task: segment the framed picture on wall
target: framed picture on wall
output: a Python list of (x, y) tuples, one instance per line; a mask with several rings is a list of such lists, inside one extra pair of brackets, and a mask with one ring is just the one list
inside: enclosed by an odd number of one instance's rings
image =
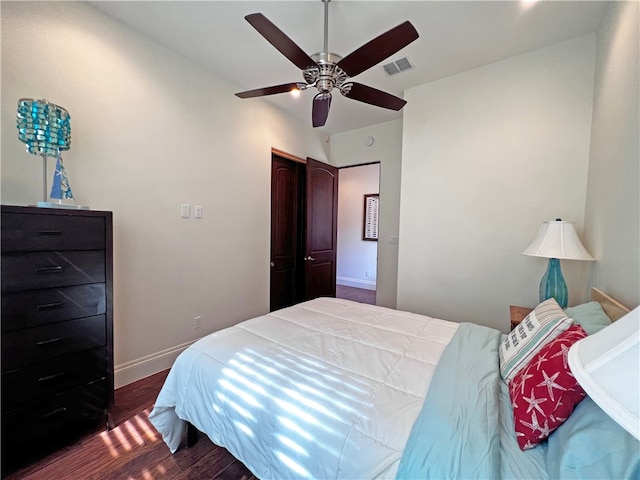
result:
[(379, 204), (379, 194), (366, 194), (364, 197), (364, 208), (363, 231), (363, 240), (368, 241), (378, 241), (378, 226)]

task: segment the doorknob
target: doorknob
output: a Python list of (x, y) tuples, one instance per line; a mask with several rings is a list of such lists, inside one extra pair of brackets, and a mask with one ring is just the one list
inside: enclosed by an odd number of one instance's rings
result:
[(270, 264), (271, 267), (274, 267), (275, 266), (275, 262), (271, 261)]
[(314, 261), (317, 259), (311, 256), (307, 256), (309, 257), (304, 257), (304, 260), (307, 261)]

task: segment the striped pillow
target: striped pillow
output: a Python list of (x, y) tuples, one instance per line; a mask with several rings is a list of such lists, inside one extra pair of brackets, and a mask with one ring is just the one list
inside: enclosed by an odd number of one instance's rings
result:
[(573, 322), (559, 305), (553, 297), (539, 304), (513, 331), (506, 336), (500, 346), (499, 352), (500, 360), (500, 372), (503, 379), (508, 382), (525, 366), (536, 353), (548, 343), (570, 327)]

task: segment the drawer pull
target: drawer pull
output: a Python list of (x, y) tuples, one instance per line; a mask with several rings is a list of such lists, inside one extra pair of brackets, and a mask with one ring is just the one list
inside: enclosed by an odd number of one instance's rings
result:
[(36, 306), (38, 311), (43, 311), (56, 309), (60, 308), (65, 304), (62, 302), (56, 302), (52, 303), (46, 304)]
[(65, 376), (64, 372), (59, 372), (57, 373), (39, 378), (37, 381), (41, 383), (54, 381), (60, 379)]
[(62, 235), (63, 232), (62, 231), (50, 230), (44, 230), (42, 231), (38, 231), (37, 234), (39, 236), (58, 236)]
[(52, 274), (62, 273), (63, 267), (61, 266), (53, 266), (51, 267), (43, 267), (37, 268), (35, 269), (35, 273), (39, 275)]
[(46, 346), (62, 341), (64, 337), (58, 337), (54, 338), (40, 341), (37, 342), (37, 346)]
[(68, 411), (66, 407), (60, 407), (58, 408), (53, 410), (43, 415), (42, 415), (41, 419), (44, 420), (51, 418), (64, 413)]

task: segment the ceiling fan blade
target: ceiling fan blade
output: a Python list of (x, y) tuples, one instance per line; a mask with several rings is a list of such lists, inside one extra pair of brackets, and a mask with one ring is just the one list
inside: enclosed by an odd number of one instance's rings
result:
[(336, 64), (351, 77), (355, 76), (374, 66), (403, 48), (418, 38), (419, 34), (414, 27), (409, 20), (380, 35), (364, 45), (342, 59)]
[(405, 100), (380, 90), (361, 84), (353, 82), (349, 91), (342, 94), (349, 98), (372, 105), (397, 111), (403, 108), (407, 103)]
[(250, 98), (276, 94), (289, 92), (293, 90), (298, 89), (298, 83), (288, 83), (284, 84), (275, 86), (261, 88), (237, 93), (235, 95), (240, 98)]
[(256, 13), (245, 16), (246, 20), (270, 43), (301, 70), (311, 67), (316, 66), (316, 62), (307, 54), (285, 34), (261, 13)]
[(312, 108), (312, 119), (313, 127), (319, 127), (324, 126), (328, 117), (331, 102), (331, 98), (330, 94), (325, 98), (323, 98), (323, 94), (319, 94), (314, 97)]

